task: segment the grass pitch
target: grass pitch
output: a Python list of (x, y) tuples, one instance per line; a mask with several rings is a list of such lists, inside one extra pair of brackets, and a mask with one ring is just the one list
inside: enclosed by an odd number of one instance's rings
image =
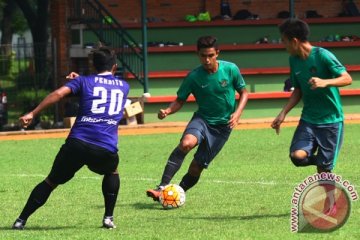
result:
[[(158, 184), (167, 158), (178, 142), (181, 134), (166, 134), (120, 137), (120, 161), (119, 170), (121, 178), (121, 188), (115, 211), (115, 221), (118, 229), (108, 230), (100, 228), (104, 209), (101, 188), (101, 177), (84, 168), (78, 172), (74, 179), (63, 186), (59, 186), (53, 193), (46, 204), (30, 217), (24, 231), (11, 231), (11, 225), (22, 209), (33, 187), (45, 178), (50, 169), (54, 158), (65, 139), (52, 139), (13, 141), (0, 141), (0, 157), (0, 239), (145, 239), (304, 239), (360, 239), (360, 202), (353, 202), (350, 218), (342, 228), (330, 233), (290, 233), (290, 219), (291, 197), (295, 187), (308, 176), (316, 172), (314, 167), (300, 168), (294, 167), (288, 158), (288, 150), (294, 127), (284, 128), (278, 137), (272, 129), (234, 130), (228, 142), (194, 188), (188, 191), (185, 206), (175, 210), (163, 210), (159, 204), (146, 197), (145, 190)], [(345, 128), (345, 138), (338, 162), (334, 172), (351, 182), (359, 192), (360, 181), (358, 165), (360, 138), (360, 125), (347, 124)], [(190, 152), (173, 182), (177, 184), (186, 171), (194, 152)]]

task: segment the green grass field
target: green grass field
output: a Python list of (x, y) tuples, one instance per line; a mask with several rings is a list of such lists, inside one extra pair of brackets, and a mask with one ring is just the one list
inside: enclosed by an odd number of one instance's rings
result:
[[(10, 229), (13, 222), (20, 212), (32, 189), (38, 182), (42, 181), (49, 171), (55, 156), (64, 139), (53, 139), (13, 141), (1, 141), (0, 146), (1, 157), (0, 162), (0, 239), (145, 239), (308, 239), (360, 239), (360, 201), (353, 202), (350, 218), (343, 227), (331, 233), (290, 233), (290, 219), (291, 197), (295, 187), (308, 176), (315, 172), (314, 167), (302, 168), (295, 168), (288, 158), (288, 148), (294, 129), (290, 127), (282, 129), (281, 135), (277, 136), (271, 129), (241, 130), (234, 131), (225, 147), (202, 177), (198, 185), (188, 191), (185, 206), (175, 210), (162, 210), (161, 206), (145, 196), (145, 190), (158, 184), (167, 157), (179, 140), (180, 134), (166, 134), (120, 137), (120, 153), (121, 159), (119, 169), (121, 176), (121, 188), (115, 212), (115, 221), (118, 227), (114, 230), (100, 229), (103, 212), (103, 201), (101, 191), (101, 177), (84, 168), (77, 174), (73, 180), (55, 190), (44, 207), (31, 216), (24, 231), (15, 231)], [(359, 190), (360, 181), (358, 165), (360, 138), (360, 125), (348, 124), (345, 129), (344, 143), (335, 172), (348, 180)], [(182, 168), (172, 181), (177, 184), (185, 172), (192, 157), (193, 151), (187, 157)]]

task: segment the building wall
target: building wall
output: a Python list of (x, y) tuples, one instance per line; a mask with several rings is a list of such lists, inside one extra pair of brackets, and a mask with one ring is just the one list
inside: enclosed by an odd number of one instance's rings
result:
[[(199, 12), (209, 11), (212, 17), (214, 17), (220, 14), (220, 4), (221, 0), (187, 0), (183, 1), (175, 0), (147, 0), (147, 16), (165, 20), (166, 21), (182, 21), (187, 14), (198, 15)], [(289, 10), (289, 0), (229, 0), (230, 7), (233, 15), (239, 10), (246, 9), (264, 19), (276, 18), (278, 12), (285, 10)], [(296, 16), (303, 18), (305, 16), (305, 12), (309, 10), (316, 10), (317, 13), (325, 17), (336, 17), (342, 10), (342, 4), (343, 0), (330, 0), (326, 1), (320, 0), (294, 0)], [(139, 22), (141, 18), (141, 0), (133, 1), (135, 0), (100, 0), (111, 12), (117, 19), (124, 23), (131, 22)], [(360, 0), (354, 0), (354, 1), (360, 10)]]

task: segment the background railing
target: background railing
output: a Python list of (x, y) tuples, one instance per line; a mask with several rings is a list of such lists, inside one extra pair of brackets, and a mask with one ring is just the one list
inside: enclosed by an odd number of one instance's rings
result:
[(78, 24), (84, 24), (95, 33), (101, 43), (112, 48), (116, 51), (118, 60), (120, 63), (120, 71), (133, 75), (144, 87), (144, 92), (147, 92), (146, 74), (144, 71), (144, 64), (145, 58), (142, 47), (134, 39), (98, 0), (76, 0), (70, 2), (74, 5), (70, 9), (69, 23)]

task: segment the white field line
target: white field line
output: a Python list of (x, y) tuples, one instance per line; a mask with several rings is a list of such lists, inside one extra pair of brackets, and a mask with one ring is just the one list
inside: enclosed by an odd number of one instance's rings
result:
[[(272, 181), (235, 181), (215, 180), (207, 180), (204, 182), (208, 182), (217, 184), (221, 184), (242, 185), (290, 185), (294, 186), (297, 184), (293, 184), (282, 182), (284, 183)], [(44, 178), (48, 175), (38, 174), (2, 174), (4, 175), (0, 175), (6, 177), (6, 176), (10, 177), (29, 178)], [(151, 182), (156, 182), (160, 179), (146, 178), (127, 178), (121, 177), (122, 180), (138, 181)], [(100, 176), (92, 176), (88, 177), (78, 176), (73, 177), (76, 179), (94, 179), (99, 180), (103, 178)]]
[[(237, 181), (215, 180), (207, 179), (206, 181), (202, 180), (202, 182), (207, 183), (221, 184), (236, 185), (268, 185), (277, 186), (281, 185), (286, 186), (294, 186), (292, 187), (298, 186), (299, 183), (291, 183), (284, 181), (285, 182), (267, 181), (240, 181), (242, 180)], [(36, 178), (46, 179), (47, 175), (41, 174), (0, 174), (0, 178), (3, 177)], [(141, 178), (143, 177), (135, 178), (131, 178), (121, 177), (121, 180), (135, 181), (152, 182), (158, 183), (159, 179), (147, 178)], [(99, 176), (94, 175), (96, 176), (91, 176), (87, 177), (83, 176), (75, 176), (74, 179), (86, 179), (101, 180), (102, 178), (103, 177)], [(353, 187), (357, 188), (360, 186), (352, 184)], [(179, 179), (175, 179), (175, 181), (179, 181)]]

